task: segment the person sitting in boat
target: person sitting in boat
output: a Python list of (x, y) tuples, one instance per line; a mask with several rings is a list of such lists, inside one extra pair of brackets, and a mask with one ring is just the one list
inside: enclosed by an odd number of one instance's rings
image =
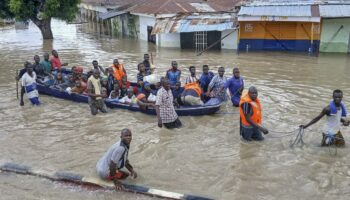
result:
[(60, 85), (65, 83), (64, 79), (63, 81), (63, 76), (61, 72), (58, 72), (55, 77), (54, 85)]
[(107, 100), (109, 101), (118, 102), (119, 102), (120, 98), (119, 97), (120, 95), (119, 90), (115, 90), (111, 91), (111, 92)]
[(107, 89), (108, 85), (108, 77), (103, 75), (103, 77), (102, 75), (100, 79), (101, 81), (101, 86)]
[(181, 73), (182, 72), (178, 69), (178, 65), (176, 61), (172, 61), (171, 64), (172, 68), (167, 71), (166, 73), (166, 77), (169, 81), (170, 87), (173, 89), (178, 81), (180, 81)]
[(185, 84), (184, 89), (184, 90), (181, 95), (181, 102), (183, 105), (190, 106), (201, 106), (204, 104), (202, 100), (201, 99), (201, 95), (202, 91), (200, 87), (198, 82), (193, 82)]
[(185, 88), (181, 87), (181, 83), (182, 82), (178, 81), (175, 86), (175, 87), (172, 91), (173, 96), (174, 100), (174, 104), (177, 106), (179, 106), (181, 103), (180, 104), (181, 100), (181, 94), (183, 93), (184, 89)]
[(62, 66), (67, 66), (68, 64), (69, 63), (64, 63), (62, 64), (60, 59), (56, 50), (52, 50), (52, 55), (50, 59), (51, 65), (53, 69), (54, 70), (58, 70), (62, 68)]
[(83, 85), (82, 84), (83, 81), (79, 80), (75, 80), (75, 85), (71, 90), (72, 93), (83, 94), (85, 91), (86, 93), (86, 85), (87, 84)]
[(97, 60), (93, 60), (92, 62), (93, 68), (93, 70), (96, 69), (100, 71), (100, 75), (102, 76), (103, 75), (107, 75), (107, 71), (104, 70), (102, 66), (99, 65)]
[(190, 66), (189, 68), (190, 74), (187, 78), (186, 76), (185, 83), (185, 84), (192, 83), (199, 83), (199, 80), (196, 75), (196, 70), (195, 66)]
[(25, 89), (25, 93), (26, 93), (28, 98), (32, 104), (33, 105), (40, 105), (39, 96), (39, 92), (38, 94), (37, 87), (36, 78), (37, 78), (36, 74), (33, 70), (33, 69), (32, 65), (28, 64), (26, 67), (27, 71), (28, 72), (24, 73), (21, 79), (22, 83), (22, 87), (23, 85)]
[(134, 94), (133, 95), (133, 91), (132, 89), (128, 89), (127, 91), (127, 95), (120, 99), (119, 102), (124, 104), (128, 104), (131, 105), (136, 102), (136, 98)]
[(119, 63), (118, 59), (114, 59), (112, 67), (114, 71), (114, 78), (116, 79), (115, 86), (113, 87), (119, 88), (117, 89), (121, 90), (121, 97), (123, 97), (126, 93), (126, 91), (129, 85), (128, 84), (127, 78), (127, 74), (125, 69), (122, 64)]
[(32, 64), (34, 72), (35, 72), (38, 78), (43, 78), (49, 74), (45, 74), (44, 71), (44, 67), (40, 62), (40, 57), (37, 55), (35, 55), (34, 58), (34, 63)]
[(50, 75), (53, 73), (51, 72), (52, 70), (51, 62), (49, 60), (49, 55), (48, 53), (44, 53), (44, 58), (43, 62), (42, 60), (40, 64), (42, 65), (44, 69), (44, 73), (48, 75)]
[(155, 103), (153, 102), (148, 101), (147, 98), (147, 96), (143, 93), (139, 93), (141, 94), (138, 94), (136, 98), (136, 102), (140, 108), (141, 110), (145, 110), (149, 107), (154, 107)]
[[(99, 161), (97, 162), (96, 167), (97, 172), (100, 177), (105, 180), (113, 181), (114, 185), (115, 185), (116, 189), (123, 189), (122, 184), (118, 180), (127, 178), (129, 176), (136, 178), (137, 174), (130, 163), (128, 158), (128, 154), (132, 138), (132, 134), (130, 130), (125, 128), (121, 132), (119, 141), (112, 145)], [(130, 175), (128, 172), (121, 170), (125, 167), (130, 173)]]

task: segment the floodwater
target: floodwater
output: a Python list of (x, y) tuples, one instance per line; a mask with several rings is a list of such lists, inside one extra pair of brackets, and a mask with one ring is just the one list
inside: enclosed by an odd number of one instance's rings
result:
[[(0, 163), (13, 162), (42, 169), (70, 171), (89, 176), (95, 175), (95, 164), (102, 155), (118, 138), (120, 130), (126, 127), (133, 131), (133, 139), (129, 158), (139, 175), (137, 179), (128, 181), (146, 186), (175, 192), (195, 194), (220, 199), (350, 199), (350, 161), (349, 146), (336, 150), (319, 147), (323, 120), (306, 130), (303, 147), (289, 148), (290, 137), (279, 137), (298, 128), (299, 124), (306, 123), (321, 112), (322, 108), (328, 104), (333, 90), (337, 88), (344, 90), (344, 102), (350, 107), (350, 59), (349, 55), (329, 54), (321, 54), (317, 58), (308, 55), (276, 52), (251, 52), (238, 55), (234, 51), (209, 52), (197, 57), (193, 51), (182, 51), (177, 49), (157, 48), (152, 44), (131, 39), (117, 39), (94, 34), (89, 25), (68, 25), (64, 22), (53, 21), (53, 29), (55, 40), (51, 42), (42, 42), (39, 30), (31, 24), (28, 30), (19, 30), (9, 29), (0, 31), (0, 128)], [(92, 60), (96, 59), (106, 68), (114, 58), (119, 58), (125, 64), (130, 80), (136, 80), (136, 64), (141, 61), (144, 53), (151, 51), (158, 74), (163, 74), (170, 65), (171, 60), (177, 60), (183, 72), (183, 76), (188, 74), (187, 66), (191, 65), (200, 66), (208, 63), (214, 72), (220, 66), (226, 67), (226, 76), (231, 76), (233, 66), (239, 66), (247, 87), (254, 84), (258, 89), (263, 108), (264, 125), (272, 132), (265, 136), (265, 141), (248, 143), (241, 141), (239, 134), (239, 120), (236, 109), (228, 103), (221, 108), (221, 114), (197, 117), (181, 117), (184, 127), (177, 130), (169, 130), (157, 127), (156, 117), (122, 110), (110, 110), (108, 114), (91, 116), (88, 105), (76, 103), (41, 95), (42, 107), (32, 107), (27, 100), (24, 107), (20, 107), (16, 95), (15, 71), (20, 68), (25, 60), (32, 60), (33, 55), (48, 52), (53, 48), (57, 49), (63, 62), (69, 62), (70, 66), (81, 65), (90, 68)], [(0, 174), (0, 199), (150, 199), (146, 196), (107, 191), (90, 191), (83, 188), (61, 184), (38, 178), (9, 174)], [(342, 128), (346, 142), (350, 142), (350, 128)]]

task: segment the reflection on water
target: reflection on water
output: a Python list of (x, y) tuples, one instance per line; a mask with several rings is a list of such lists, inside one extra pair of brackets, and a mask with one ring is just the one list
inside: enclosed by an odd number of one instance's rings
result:
[[(198, 56), (192, 51), (156, 47), (152, 44), (132, 39), (118, 39), (94, 34), (88, 31), (89, 25), (67, 25), (63, 22), (54, 21), (53, 28), (55, 40), (42, 42), (39, 30), (32, 24), (28, 30), (4, 30), (0, 32), (0, 91), (0, 128), (0, 162), (10, 161), (46, 169), (67, 170), (87, 175), (95, 173), (95, 165), (97, 160), (118, 137), (120, 130), (125, 127), (131, 128), (134, 134), (131, 146), (130, 159), (141, 176), (132, 182), (171, 191), (199, 194), (220, 199), (324, 199), (328, 198), (349, 199), (350, 158), (348, 146), (339, 150), (336, 156), (331, 156), (327, 149), (319, 147), (322, 121), (306, 130), (305, 140), (306, 144), (303, 148), (289, 148), (289, 137), (281, 138), (271, 138), (282, 134), (271, 132), (262, 143), (247, 143), (240, 140), (238, 120), (237, 109), (228, 104), (223, 106), (221, 112), (227, 113), (209, 116), (195, 117), (182, 117), (184, 128), (172, 131), (158, 128), (156, 117), (122, 110), (112, 110), (106, 115), (91, 116), (87, 104), (74, 103), (41, 95), (43, 105), (38, 108), (29, 106), (29, 102), (23, 107), (19, 107), (16, 98), (14, 75), (16, 69), (20, 68), (25, 60), (32, 60), (34, 54), (41, 54), (57, 49), (63, 62), (69, 62), (70, 66), (81, 65), (87, 69), (91, 67), (91, 61), (97, 59), (103, 67), (109, 66), (114, 58), (119, 58), (125, 64), (130, 80), (136, 80), (137, 63), (141, 62), (145, 52), (152, 52), (158, 75), (164, 75), (172, 60), (177, 60), (184, 76), (189, 75), (187, 66), (196, 65), (199, 72), (203, 64), (209, 64), (211, 70), (216, 71), (219, 66), (226, 66), (226, 75), (231, 76), (233, 66), (239, 66), (248, 86), (255, 85), (258, 89), (263, 108), (264, 125), (271, 130), (289, 132), (317, 115), (330, 100), (332, 90), (339, 88), (344, 91), (344, 100), (349, 107), (350, 83), (350, 59), (348, 55), (330, 54), (322, 54), (318, 57), (310, 57), (306, 55), (275, 52), (255, 52), (236, 55), (234, 51), (211, 52)], [(113, 199), (117, 196), (126, 199), (136, 199), (126, 194), (103, 192), (89, 192), (75, 188), (67, 188), (59, 184), (49, 184), (44, 180), (26, 177), (23, 183), (23, 177), (11, 175), (5, 179), (1, 174), (0, 190), (2, 194), (6, 194), (6, 199), (15, 199), (22, 196), (31, 199), (43, 198), (50, 199), (61, 199), (69, 196), (73, 199)], [(348, 143), (350, 128), (343, 128), (343, 135)]]

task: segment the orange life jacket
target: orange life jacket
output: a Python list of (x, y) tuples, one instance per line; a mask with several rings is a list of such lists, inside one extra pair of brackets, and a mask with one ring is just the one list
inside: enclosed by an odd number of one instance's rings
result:
[(122, 78), (126, 75), (124, 72), (124, 68), (122, 64), (118, 64), (118, 69), (114, 64), (112, 65), (114, 72), (114, 78), (120, 82), (121, 82)]
[(189, 83), (185, 84), (184, 89), (186, 90), (190, 89), (195, 90), (198, 95), (198, 97), (201, 97), (202, 91), (198, 83), (196, 82), (191, 82), (193, 83)]
[(246, 96), (241, 97), (241, 99), (239, 105), (240, 111), (240, 115), (242, 122), (243, 126), (250, 127), (251, 125), (246, 119), (242, 108), (242, 104), (245, 103), (249, 103), (251, 106), (253, 114), (252, 114), (250, 118), (252, 122), (257, 123), (255, 124), (261, 125), (262, 121), (262, 117), (261, 108), (260, 102), (258, 98), (254, 101), (253, 102), (248, 94), (244, 95)]

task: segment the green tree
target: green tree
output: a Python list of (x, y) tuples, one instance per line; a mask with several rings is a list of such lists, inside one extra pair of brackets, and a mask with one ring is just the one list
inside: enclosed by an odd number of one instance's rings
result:
[(26, 20), (30, 19), (40, 30), (44, 39), (53, 39), (53, 36), (51, 28), (51, 18), (57, 18), (68, 21), (72, 21), (75, 17), (78, 10), (78, 5), (80, 2), (80, 0), (0, 0), (3, 1), (8, 2), (9, 11), (14, 15), (17, 19)]

